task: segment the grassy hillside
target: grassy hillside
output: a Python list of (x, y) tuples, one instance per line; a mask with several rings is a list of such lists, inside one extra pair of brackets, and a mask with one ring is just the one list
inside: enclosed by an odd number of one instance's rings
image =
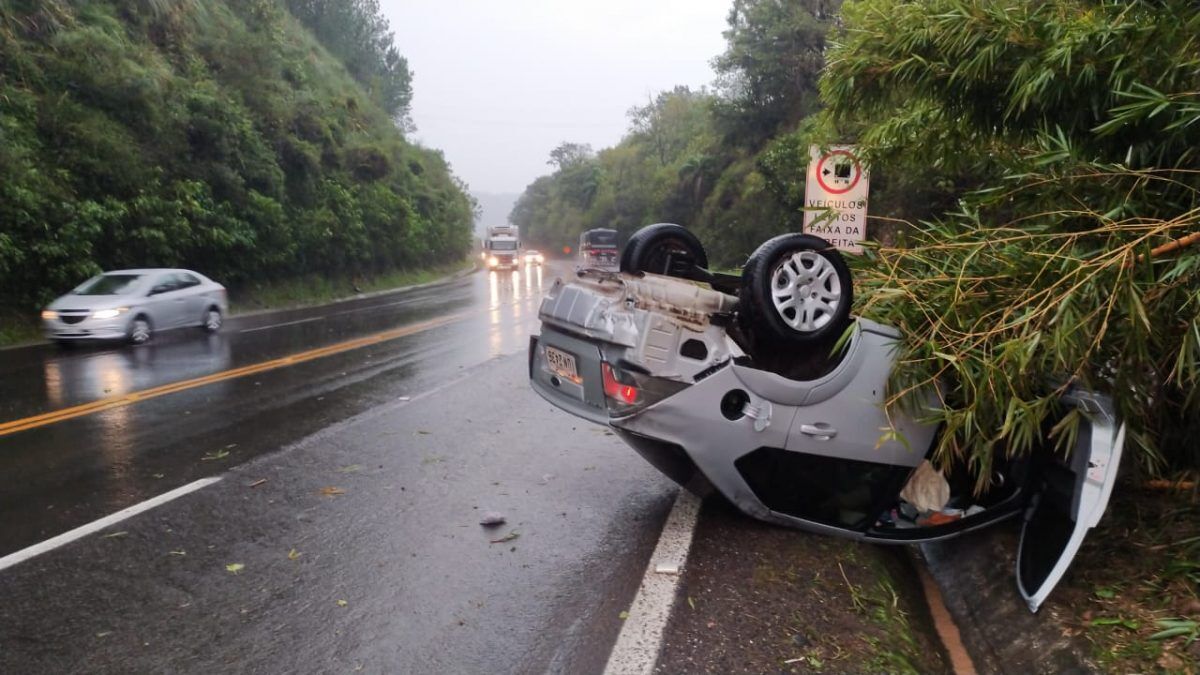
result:
[(473, 204), (438, 152), (409, 145), (386, 112), (281, 4), (273, 0), (0, 0), (0, 193), (0, 307), (29, 309), (105, 267), (190, 266), (234, 287), (254, 281), (318, 274), (361, 275), (440, 264), (463, 256), (469, 244)]

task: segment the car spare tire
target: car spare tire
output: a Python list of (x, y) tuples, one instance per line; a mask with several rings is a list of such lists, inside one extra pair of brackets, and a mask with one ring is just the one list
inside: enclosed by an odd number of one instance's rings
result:
[(648, 272), (658, 274), (670, 274), (669, 264), (671, 260), (688, 259), (700, 268), (707, 268), (708, 264), (707, 256), (702, 244), (694, 234), (680, 225), (669, 223), (656, 223), (641, 228), (631, 236), (620, 258), (620, 271), (628, 273)]
[(809, 234), (792, 233), (778, 236), (763, 243), (750, 257), (744, 267), (739, 295), (739, 315), (745, 327), (759, 337), (787, 343), (810, 343), (823, 341), (840, 336), (849, 322), (853, 294), (849, 267), (839, 252), (823, 239)]

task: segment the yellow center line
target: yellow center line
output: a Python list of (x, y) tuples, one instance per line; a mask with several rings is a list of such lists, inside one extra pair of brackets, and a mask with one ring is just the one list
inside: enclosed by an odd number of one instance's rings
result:
[(463, 312), (322, 347), (259, 363), (106, 398), (0, 424), (0, 437), (52, 424), (215, 383), (256, 374), (305, 362), (408, 336), (457, 321), (467, 317), (469, 313)]

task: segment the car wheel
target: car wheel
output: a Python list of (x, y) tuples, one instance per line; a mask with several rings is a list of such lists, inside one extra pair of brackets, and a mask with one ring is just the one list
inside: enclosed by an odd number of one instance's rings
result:
[(211, 307), (206, 311), (202, 327), (207, 333), (215, 333), (219, 331), (223, 323), (223, 318), (219, 309), (215, 307)]
[(144, 344), (150, 340), (152, 336), (152, 326), (148, 318), (143, 315), (139, 315), (131, 322), (129, 330), (129, 342), (135, 345)]
[(853, 296), (849, 267), (839, 252), (823, 239), (811, 235), (793, 233), (778, 236), (763, 243), (751, 256), (744, 267), (739, 295), (739, 315), (748, 329), (765, 338), (791, 343), (809, 343), (839, 337), (848, 323)]
[(690, 258), (695, 265), (702, 268), (708, 268), (708, 259), (702, 244), (694, 234), (680, 225), (669, 223), (657, 223), (640, 228), (629, 240), (621, 256), (619, 268), (622, 272), (633, 273), (646, 272), (658, 274), (669, 274), (668, 264), (670, 260), (682, 257)]

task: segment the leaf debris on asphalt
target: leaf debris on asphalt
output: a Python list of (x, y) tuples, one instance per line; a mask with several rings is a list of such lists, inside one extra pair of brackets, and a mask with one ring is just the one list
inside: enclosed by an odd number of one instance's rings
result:
[(516, 540), (520, 535), (518, 531), (514, 529), (504, 536), (498, 539), (492, 540), (489, 542), (492, 544), (504, 543)]
[(261, 478), (247, 485), (248, 487), (253, 488), (257, 487), (269, 481), (267, 478)]
[(333, 486), (327, 486), (320, 489), (320, 494), (324, 496), (334, 496), (341, 495), (345, 494), (345, 490), (339, 487)]
[(237, 574), (244, 569), (244, 564), (240, 563), (233, 563), (225, 565), (226, 571), (232, 574)]
[(346, 600), (342, 599), (337, 599), (336, 604), (340, 607), (344, 607), (348, 606), (348, 602)]
[(363, 466), (359, 464), (351, 464), (353, 465), (344, 466), (336, 470), (339, 473), (347, 474), (351, 473), (355, 473), (363, 470)]
[(298, 552), (294, 547), (289, 552), (287, 556), (289, 560), (297, 560), (302, 554)]
[(128, 531), (119, 531), (103, 535), (102, 538), (116, 538), (123, 537), (128, 535)]

